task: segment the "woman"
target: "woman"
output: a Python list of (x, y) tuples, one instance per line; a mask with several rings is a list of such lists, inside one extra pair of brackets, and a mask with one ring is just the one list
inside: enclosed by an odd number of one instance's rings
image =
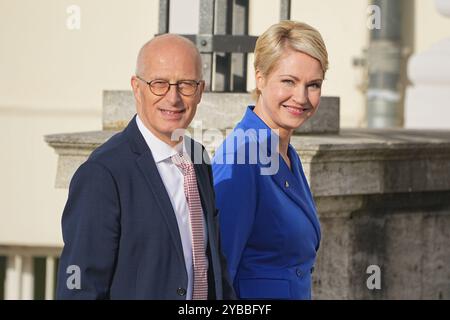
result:
[[(272, 26), (257, 39), (255, 52), (256, 105), (248, 107), (243, 118), (217, 151), (214, 158), (213, 169), (217, 206), (220, 213), (221, 237), (224, 252), (227, 258), (229, 273), (238, 297), (242, 299), (311, 299), (311, 276), (320, 240), (320, 228), (313, 199), (298, 156), (295, 150), (289, 143), (293, 132), (315, 113), (320, 103), (321, 87), (328, 65), (327, 51), (319, 32), (307, 24), (291, 21), (283, 21)], [(267, 164), (267, 156), (272, 160)]]

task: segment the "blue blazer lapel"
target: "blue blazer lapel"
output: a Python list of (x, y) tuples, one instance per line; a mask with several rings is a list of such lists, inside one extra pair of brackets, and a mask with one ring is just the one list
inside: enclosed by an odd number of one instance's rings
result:
[(184, 263), (184, 257), (179, 229), (175, 214), (168, 195), (162, 180), (157, 169), (153, 156), (137, 126), (135, 116), (126, 129), (132, 150), (139, 155), (136, 160), (136, 163), (149, 185), (150, 189), (154, 196), (155, 201), (160, 209), (159, 211), (163, 216), (167, 224), (177, 254), (182, 262)]
[[(304, 197), (309, 197), (309, 192), (305, 190), (305, 186), (301, 185), (299, 181), (290, 173), (288, 168), (282, 159), (280, 159), (280, 166), (279, 170), (277, 174), (271, 176), (273, 180), (283, 192), (287, 195), (301, 208), (304, 213), (308, 218), (314, 227), (318, 240), (321, 237), (320, 232), (320, 228), (318, 220), (316, 214), (316, 210), (314, 206), (313, 200), (309, 201)], [(291, 166), (296, 166), (300, 164), (296, 161), (292, 161)]]
[[(318, 238), (320, 241), (320, 227), (312, 197), (310, 194), (309, 187), (304, 185), (297, 179), (303, 175), (300, 161), (295, 150), (290, 146), (289, 148), (291, 153), (296, 153), (291, 155), (292, 162), (292, 166), (299, 170), (299, 175), (295, 178), (279, 154), (279, 168), (278, 173), (271, 175), (272, 178), (276, 185), (294, 201), (302, 210), (314, 226)], [(268, 135), (264, 139), (271, 139), (274, 134), (270, 128), (253, 112), (254, 106), (249, 106), (246, 111), (244, 117), (236, 128), (242, 128), (243, 130), (252, 129), (258, 130), (263, 129), (268, 130)], [(266, 145), (269, 151), (271, 152), (272, 145), (269, 140), (267, 140)], [(258, 148), (260, 147), (261, 141), (260, 135), (258, 133)], [(303, 176), (299, 178), (303, 181)], [(286, 181), (288, 182), (288, 186), (286, 185)], [(311, 197), (311, 201), (307, 200)]]

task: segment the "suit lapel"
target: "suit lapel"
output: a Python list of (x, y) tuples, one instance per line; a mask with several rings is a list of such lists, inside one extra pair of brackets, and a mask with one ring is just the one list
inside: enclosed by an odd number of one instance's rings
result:
[(166, 223), (177, 254), (182, 262), (184, 263), (184, 257), (179, 229), (174, 211), (168, 195), (155, 163), (154, 158), (136, 124), (136, 115), (130, 122), (127, 128), (125, 129), (129, 138), (131, 150), (139, 155), (135, 161), (138, 167), (147, 182), (157, 204), (164, 219)]
[(208, 173), (206, 169), (206, 164), (194, 164), (195, 171), (197, 176), (197, 182), (207, 227), (208, 241), (210, 256), (210, 260), (212, 268), (210, 271), (213, 275), (214, 286), (215, 290), (215, 298), (219, 300), (222, 299), (222, 274), (219, 254), (217, 250), (218, 246), (216, 242), (217, 226), (214, 221), (215, 207), (214, 202), (210, 201), (212, 184), (209, 181)]
[(210, 183), (209, 185), (207, 174), (204, 169), (203, 169), (201, 164), (194, 164), (195, 174), (196, 172), (197, 184), (201, 200), (205, 218), (208, 219), (211, 214), (213, 214), (211, 205), (212, 205), (211, 201), (209, 201), (209, 193)]
[(150, 152), (141, 156), (136, 160), (137, 164), (150, 187), (150, 189), (153, 193), (155, 201), (158, 205), (163, 216), (166, 222), (177, 253), (182, 261), (184, 261), (184, 256), (182, 250), (181, 238), (175, 214), (172, 207), (169, 197), (155, 164)]
[(193, 139), (186, 136), (185, 143), (186, 149), (194, 166), (194, 168), (196, 175), (198, 189), (201, 200), (204, 213), (205, 219), (208, 219), (209, 214), (214, 214), (214, 207), (210, 200), (209, 202), (210, 196), (211, 183), (209, 181), (208, 172), (204, 169), (206, 169), (206, 165), (203, 160), (203, 149), (200, 144), (196, 144)]

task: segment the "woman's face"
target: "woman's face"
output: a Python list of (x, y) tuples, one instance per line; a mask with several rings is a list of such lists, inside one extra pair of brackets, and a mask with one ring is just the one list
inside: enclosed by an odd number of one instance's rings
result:
[(261, 93), (256, 106), (255, 111), (271, 129), (287, 130), (289, 134), (292, 134), (293, 130), (299, 127), (309, 118), (313, 115), (319, 106), (321, 94), (321, 88), (323, 80), (323, 73), (320, 62), (316, 59), (304, 53), (290, 49), (286, 49), (284, 53), (271, 73), (265, 76), (259, 71), (256, 72), (256, 84)]

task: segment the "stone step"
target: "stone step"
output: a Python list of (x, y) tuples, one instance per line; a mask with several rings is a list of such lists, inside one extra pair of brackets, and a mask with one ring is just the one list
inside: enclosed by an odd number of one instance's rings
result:
[[(192, 123), (192, 127), (200, 126), (204, 129), (213, 129), (224, 130), (233, 128), (241, 119), (247, 106), (254, 103), (250, 93), (221, 93), (205, 92), (198, 107), (196, 115)], [(120, 130), (124, 128), (136, 112), (133, 94), (132, 91), (104, 91), (103, 96), (103, 130)], [(321, 104), (315, 115), (296, 131), (297, 133), (314, 134), (318, 134), (325, 133), (330, 134), (339, 132), (339, 97), (322, 97)]]

